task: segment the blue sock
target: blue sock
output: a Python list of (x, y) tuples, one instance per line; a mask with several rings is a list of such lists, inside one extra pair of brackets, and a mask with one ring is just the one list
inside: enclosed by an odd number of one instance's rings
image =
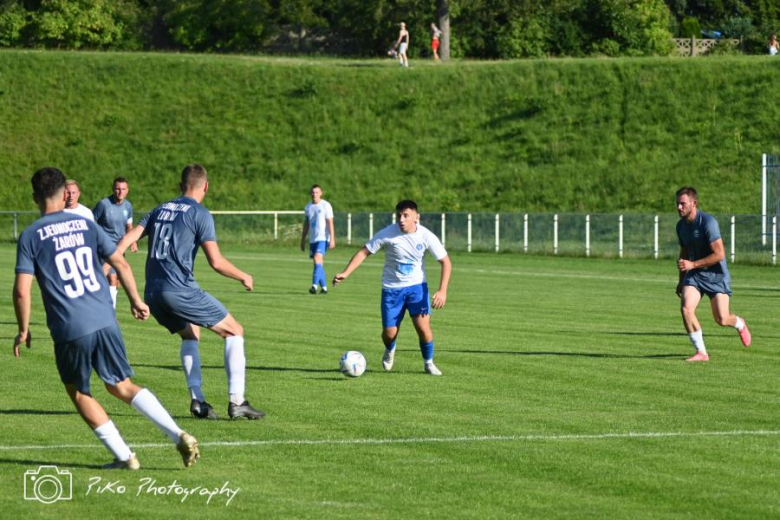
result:
[(316, 287), (319, 281), (319, 270), (320, 264), (314, 264), (312, 275), (312, 285)]
[(320, 281), (320, 285), (323, 289), (327, 287), (327, 279), (324, 267), (324, 265), (320, 264), (319, 263)]
[(421, 340), (420, 343), (420, 348), (422, 356), (425, 362), (432, 361), (433, 357), (434, 345), (433, 341), (427, 343)]
[(396, 347), (396, 340), (393, 340), (390, 344), (385, 346), (386, 350), (394, 350)]

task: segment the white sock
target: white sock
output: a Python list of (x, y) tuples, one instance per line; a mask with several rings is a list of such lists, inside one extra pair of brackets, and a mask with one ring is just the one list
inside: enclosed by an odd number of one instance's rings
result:
[(226, 370), (228, 378), (228, 389), (231, 402), (237, 405), (244, 403), (245, 381), (245, 371), (244, 338), (239, 336), (232, 336), (225, 339), (225, 353), (224, 357)]
[(110, 419), (109, 421), (92, 430), (97, 437), (114, 456), (116, 460), (125, 461), (129, 460), (132, 454), (130, 448), (123, 439), (115, 425)]
[(113, 308), (116, 309), (117, 297), (118, 291), (118, 287), (114, 286), (110, 286), (110, 292), (112, 300)]
[(175, 443), (179, 443), (179, 435), (182, 431), (176, 424), (173, 419), (167, 411), (152, 392), (145, 388), (138, 392), (131, 402), (132, 407), (139, 411), (143, 415), (152, 422)]
[(736, 324), (735, 322), (734, 328), (735, 328), (739, 331), (743, 330), (745, 324), (744, 320), (740, 317), (736, 315)]
[(702, 329), (689, 334), (689, 338), (691, 342), (698, 352), (706, 355), (707, 353), (703, 338)]
[(199, 343), (197, 340), (182, 340), (181, 344), (180, 353), (181, 360), (188, 386), (191, 394), (191, 398), (202, 402), (206, 400), (201, 389), (202, 383), (201, 362), (198, 349)]

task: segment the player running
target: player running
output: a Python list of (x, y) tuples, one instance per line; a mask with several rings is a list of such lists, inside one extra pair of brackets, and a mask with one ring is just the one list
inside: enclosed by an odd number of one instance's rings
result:
[(140, 464), (101, 405), (90, 393), (90, 376), (93, 369), (103, 381), (110, 394), (129, 404), (150, 420), (175, 443), (187, 468), (200, 457), (196, 439), (179, 428), (152, 392), (135, 384), (129, 379), (134, 373), (127, 360), (124, 343), (114, 312), (108, 307), (109, 297), (107, 282), (96, 268), (104, 258), (115, 269), (130, 300), (133, 316), (140, 320), (148, 319), (149, 309), (140, 298), (130, 266), (107, 235), (93, 222), (63, 211), (65, 204), (65, 176), (56, 168), (43, 168), (32, 176), (33, 197), (43, 216), (27, 228), (19, 237), (13, 298), (19, 332), (14, 341), (14, 354), (18, 359), (22, 342), (30, 348), (31, 289), (33, 277), (37, 277), (47, 317), (47, 324), (53, 340), (57, 367), (66, 390), (80, 415), (115, 458), (105, 469), (139, 470)]
[(354, 255), (343, 272), (336, 274), (333, 280), (334, 287), (344, 281), (370, 255), (385, 248), (385, 261), (383, 269), (381, 307), (383, 331), (382, 338), (385, 348), (382, 364), (385, 371), (392, 370), (399, 327), (407, 309), (418, 335), (425, 373), (439, 377), (443, 373), (433, 364), (434, 344), (430, 321), (431, 308), (424, 266), (424, 251), (429, 250), (441, 265), (441, 277), (438, 291), (433, 296), (433, 309), (440, 309), (446, 304), (448, 286), (452, 268), (447, 252), (437, 237), (431, 231), (419, 224), (419, 215), (416, 203), (410, 200), (403, 200), (396, 205), (397, 223), (386, 227), (380, 231), (360, 250)]
[[(113, 180), (113, 194), (99, 201), (93, 210), (94, 218), (96, 222), (109, 236), (115, 244), (132, 228), (133, 218), (133, 206), (126, 198), (129, 192), (129, 185), (126, 178), (118, 177)], [(116, 301), (118, 290), (118, 280), (115, 270), (105, 263), (103, 270), (109, 281), (113, 307), (116, 308)], [(131, 248), (131, 252), (137, 252), (137, 247), (134, 243)]]
[(218, 419), (216, 414), (202, 392), (201, 362), (199, 354), (200, 327), (206, 327), (225, 339), (224, 361), (228, 379), (229, 402), (227, 415), (231, 418), (261, 419), (265, 412), (254, 409), (244, 397), (245, 381), (244, 329), (219, 301), (199, 287), (193, 273), (195, 257), (199, 247), (203, 249), (210, 266), (221, 275), (237, 280), (250, 292), (253, 288), (253, 277), (238, 269), (222, 255), (217, 244), (213, 217), (201, 204), (209, 188), (207, 173), (202, 165), (192, 164), (185, 167), (181, 176), (181, 196), (161, 205), (145, 216), (119, 243), (118, 250), (123, 252), (143, 236), (150, 235), (146, 268), (145, 298), (155, 319), (172, 333), (178, 333), (182, 339), (180, 352), (182, 364), (191, 396), (190, 412), (197, 418)]
[(305, 251), (306, 236), (310, 231), (310, 242), (309, 246), (310, 256), (313, 260), (312, 287), (308, 290), (312, 294), (316, 294), (319, 285), (321, 294), (327, 294), (327, 279), (324, 267), (324, 256), (328, 250), (336, 247), (336, 240), (334, 226), (334, 216), (331, 204), (322, 198), (322, 191), (320, 186), (316, 184), (311, 187), (310, 193), (312, 201), (305, 206), (305, 215), (300, 246), (302, 251)]
[(743, 345), (748, 348), (751, 343), (751, 334), (744, 320), (740, 317), (730, 313), (729, 306), (729, 298), (732, 293), (730, 286), (730, 277), (725, 258), (725, 249), (717, 220), (711, 215), (699, 209), (696, 189), (689, 187), (683, 187), (676, 192), (677, 211), (680, 217), (676, 229), (681, 249), (678, 261), (679, 277), (676, 293), (681, 299), (681, 310), (684, 326), (697, 353), (686, 360), (690, 362), (707, 362), (709, 358), (703, 339), (701, 326), (696, 316), (696, 309), (703, 295), (707, 295), (710, 299), (713, 316), (717, 325), (734, 327), (738, 332)]

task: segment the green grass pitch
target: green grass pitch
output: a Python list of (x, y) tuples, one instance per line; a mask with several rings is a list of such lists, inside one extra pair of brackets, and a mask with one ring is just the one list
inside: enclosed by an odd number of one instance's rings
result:
[[(416, 338), (408, 318), (401, 330), (394, 372), (382, 372), (379, 306), (381, 257), (370, 258), (346, 283), (325, 296), (307, 294), (311, 266), (304, 253), (279, 247), (225, 248), (226, 256), (255, 276), (255, 291), (247, 294), (237, 282), (217, 276), (200, 258), (196, 273), (203, 287), (224, 302), (246, 331), (247, 398), (269, 414), (263, 421), (198, 421), (188, 416), (189, 401), (179, 363), (178, 341), (153, 321), (134, 323), (122, 298), (119, 315), (136, 381), (156, 393), (181, 426), (202, 441), (202, 460), (186, 471), (168, 440), (134, 410), (110, 397), (94, 378), (92, 388), (142, 462), (141, 472), (107, 472), (98, 468), (111, 458), (76, 414), (60, 384), (37, 286), (33, 306), (33, 347), (14, 360), (11, 349), (16, 327), (10, 298), (15, 254), (12, 245), (0, 246), (0, 339), (5, 345), (0, 371), (0, 506), (3, 518), (412, 518), (767, 518), (780, 516), (780, 445), (777, 307), (780, 297), (774, 268), (733, 265), (733, 309), (748, 320), (755, 344), (744, 350), (735, 330), (715, 326), (705, 300), (699, 312), (712, 361), (694, 366), (683, 361), (693, 351), (682, 328), (674, 289), (677, 275), (672, 261), (578, 259), (499, 254), (453, 254), (453, 276), (447, 306), (433, 315), (437, 364), (445, 376), (436, 378), (424, 375)], [(49, 464), (72, 474), (72, 498), (48, 505), (24, 498), (25, 473)], [(221, 340), (208, 332), (201, 343), (206, 397), (226, 417), (226, 387)], [(368, 360), (368, 372), (358, 379), (345, 379), (337, 369), (341, 352), (360, 349)], [(327, 255), (326, 270), (331, 278), (357, 248), (343, 245)], [(143, 254), (129, 255), (138, 281), (143, 286)], [(427, 260), (432, 290), (438, 283), (438, 263)], [(200, 495), (216, 489), (239, 490), (227, 504), (227, 495)]]

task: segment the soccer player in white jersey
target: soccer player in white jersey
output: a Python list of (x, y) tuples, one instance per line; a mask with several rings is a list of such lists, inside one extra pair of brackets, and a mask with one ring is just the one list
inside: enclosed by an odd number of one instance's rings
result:
[(316, 294), (319, 285), (321, 294), (327, 294), (327, 279), (324, 267), (324, 257), (328, 249), (333, 249), (336, 245), (336, 240), (334, 226), (334, 216), (331, 204), (322, 198), (322, 188), (315, 183), (311, 188), (310, 194), (312, 201), (305, 206), (305, 217), (300, 246), (302, 251), (305, 251), (306, 237), (310, 234), (309, 253), (313, 261), (312, 287), (308, 290), (312, 294)]
[(429, 250), (441, 265), (441, 277), (438, 290), (433, 296), (432, 307), (437, 310), (445, 305), (451, 272), (451, 263), (447, 253), (441, 242), (431, 231), (419, 224), (419, 214), (416, 203), (410, 200), (403, 200), (396, 205), (397, 223), (386, 227), (380, 231), (360, 250), (354, 255), (343, 272), (337, 273), (333, 280), (334, 288), (345, 280), (370, 255), (385, 249), (385, 259), (382, 281), (382, 297), (381, 306), (383, 330), (382, 337), (385, 348), (382, 363), (384, 370), (390, 371), (393, 367), (397, 336), (404, 314), (408, 311), (419, 338), (425, 373), (438, 376), (443, 374), (433, 363), (434, 344), (430, 321), (431, 306), (424, 266), (424, 251)]
[(139, 470), (140, 464), (101, 405), (91, 394), (90, 375), (95, 370), (110, 394), (130, 405), (155, 424), (177, 447), (187, 468), (200, 457), (197, 440), (179, 428), (153, 393), (131, 382), (133, 371), (128, 362), (124, 342), (113, 309), (109, 306), (110, 298), (107, 281), (100, 273), (99, 267), (104, 259), (115, 269), (130, 300), (132, 313), (139, 320), (146, 320), (151, 312), (138, 293), (130, 266), (107, 235), (93, 222), (82, 217), (64, 212), (64, 175), (57, 168), (43, 168), (32, 176), (33, 197), (43, 216), (25, 229), (19, 238), (13, 299), (19, 332), (14, 341), (14, 355), (18, 358), (21, 344), (31, 347), (30, 326), (33, 278), (37, 278), (54, 347), (56, 362), (61, 381), (81, 417), (116, 459), (103, 468)]
[(72, 213), (83, 217), (94, 222), (94, 217), (92, 211), (85, 206), (79, 203), (80, 193), (81, 195), (79, 184), (74, 180), (70, 179), (65, 181), (65, 194), (66, 198), (64, 211), (67, 213)]

